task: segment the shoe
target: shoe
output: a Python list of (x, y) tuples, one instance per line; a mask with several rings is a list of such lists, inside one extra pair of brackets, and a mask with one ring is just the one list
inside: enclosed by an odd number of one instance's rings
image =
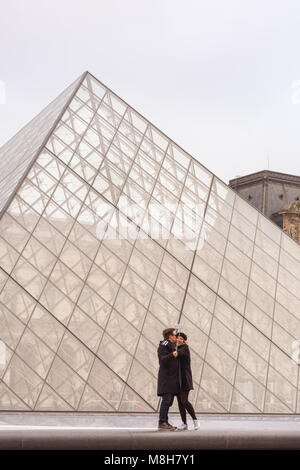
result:
[(173, 426), (168, 423), (160, 423), (158, 426), (158, 431), (165, 430), (169, 431), (173, 431), (177, 428)]
[(196, 419), (197, 420), (193, 420), (194, 425), (194, 429), (197, 430), (198, 430), (200, 426), (198, 420)]
[(177, 430), (177, 427), (172, 425), (168, 422), (166, 423), (172, 428), (174, 428), (171, 430)]
[(175, 429), (177, 430), (175, 431), (183, 431), (188, 429), (187, 424), (183, 423)]

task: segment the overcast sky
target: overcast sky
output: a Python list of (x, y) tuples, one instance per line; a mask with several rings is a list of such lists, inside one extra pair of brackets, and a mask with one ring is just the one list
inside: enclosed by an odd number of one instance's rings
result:
[(2, 0), (0, 18), (0, 98), (3, 102), (5, 87), (6, 101), (0, 105), (0, 146), (4, 143), (83, 72), (87, 69), (225, 182), (234, 177), (266, 169), (300, 175), (300, 0), (284, 0), (20, 0)]

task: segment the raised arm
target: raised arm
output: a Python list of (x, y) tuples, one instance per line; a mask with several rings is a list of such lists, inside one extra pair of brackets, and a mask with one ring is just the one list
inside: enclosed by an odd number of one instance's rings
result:
[(170, 351), (167, 346), (161, 345), (160, 345), (158, 349), (158, 353), (159, 363), (161, 364), (165, 364), (170, 361), (176, 358), (176, 354), (172, 354), (176, 351)]

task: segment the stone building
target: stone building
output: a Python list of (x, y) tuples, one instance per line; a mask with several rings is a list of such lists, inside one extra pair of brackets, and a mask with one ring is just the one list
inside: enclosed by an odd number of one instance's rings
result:
[(229, 186), (240, 194), (240, 195), (274, 222), (293, 238), (300, 243), (300, 177), (272, 171), (264, 170), (252, 174), (236, 178), (229, 181)]
[(282, 215), (283, 230), (299, 243), (300, 243), (300, 201), (297, 200), (290, 205), (289, 210), (279, 211), (278, 215)]

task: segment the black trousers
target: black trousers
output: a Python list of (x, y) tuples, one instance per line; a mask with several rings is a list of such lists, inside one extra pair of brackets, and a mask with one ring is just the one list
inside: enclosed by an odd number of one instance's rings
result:
[(159, 424), (164, 423), (168, 423), (168, 413), (169, 409), (172, 405), (173, 404), (174, 396), (173, 394), (168, 393), (162, 395), (162, 399), (160, 407), (159, 416)]
[(186, 424), (186, 409), (194, 421), (196, 418), (197, 420), (194, 409), (192, 405), (188, 400), (189, 391), (181, 391), (181, 393), (177, 395), (178, 405), (181, 417), (183, 423)]

